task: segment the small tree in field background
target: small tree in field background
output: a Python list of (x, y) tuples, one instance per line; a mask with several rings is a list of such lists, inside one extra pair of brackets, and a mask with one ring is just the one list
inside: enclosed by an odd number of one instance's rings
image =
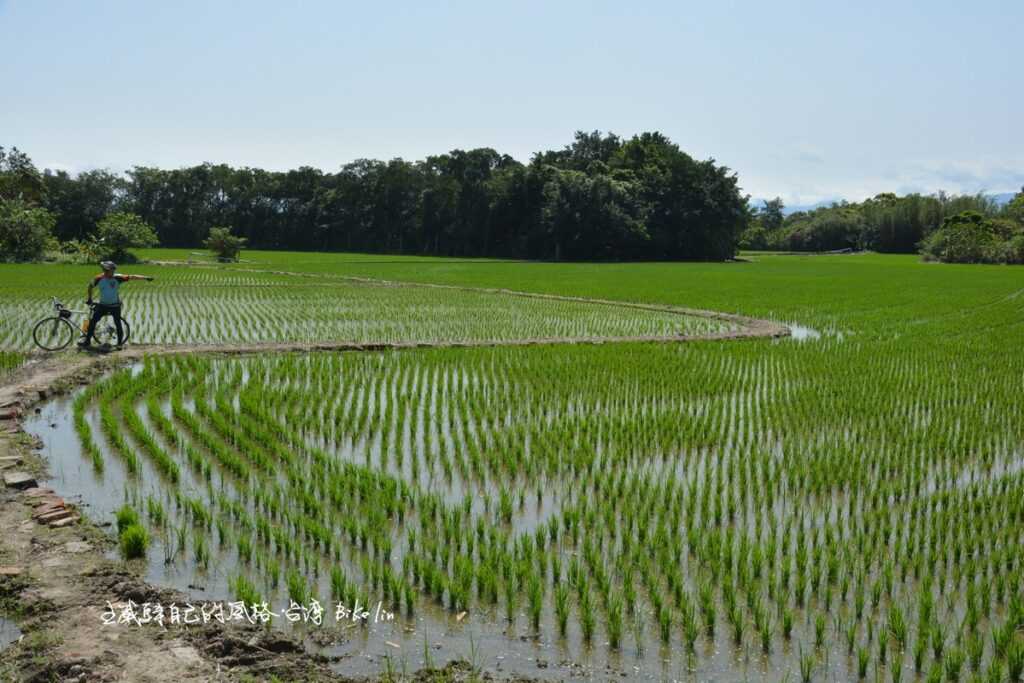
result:
[(134, 248), (158, 247), (159, 241), (155, 232), (152, 227), (135, 214), (124, 212), (110, 213), (97, 224), (98, 250), (101, 258), (119, 261), (129, 261), (135, 259), (128, 250)]
[(221, 226), (211, 227), (209, 235), (204, 242), (204, 246), (208, 249), (216, 253), (218, 260), (232, 262), (237, 261), (241, 250), (245, 245), (247, 241), (245, 237), (236, 236), (231, 234), (230, 228)]

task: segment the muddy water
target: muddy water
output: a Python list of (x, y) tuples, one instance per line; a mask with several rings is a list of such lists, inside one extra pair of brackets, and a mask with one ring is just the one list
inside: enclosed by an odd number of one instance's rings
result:
[(15, 623), (0, 616), (0, 652), (10, 645), (18, 641), (21, 636), (21, 632)]
[[(462, 659), (503, 675), (515, 674), (549, 680), (581, 677), (586, 679), (663, 680), (794, 680), (798, 677), (796, 643), (812, 643), (814, 626), (798, 618), (792, 642), (780, 644), (766, 657), (749, 637), (741, 647), (734, 646), (727, 623), (721, 615), (714, 637), (698, 640), (696, 656), (687, 656), (677, 627), (667, 647), (660, 642), (656, 620), (644, 601), (636, 619), (628, 616), (621, 650), (611, 650), (599, 623), (592, 646), (585, 645), (576, 620), (571, 618), (566, 638), (558, 637), (550, 598), (545, 604), (539, 636), (533, 633), (525, 613), (525, 598), (514, 624), (509, 624), (503, 600), (496, 608), (473, 607), (462, 620), (424, 596), (417, 601), (414, 616), (396, 615), (393, 620), (376, 619), (376, 599), (371, 594), (369, 623), (334, 623), (334, 602), (330, 600), (329, 571), (322, 566), (319, 577), (306, 576), (329, 615), (324, 623), (333, 643), (325, 647), (313, 645), (314, 626), (291, 626), (283, 616), (272, 623), (279, 628), (294, 628), (307, 638), (307, 645), (334, 659), (333, 669), (347, 676), (374, 675), (389, 670), (399, 673)], [(184, 510), (177, 510), (163, 480), (146, 457), (139, 457), (140, 476), (130, 478), (119, 458), (111, 451), (91, 413), (89, 418), (95, 440), (106, 460), (103, 474), (94, 473), (91, 461), (82, 454), (72, 423), (72, 396), (48, 403), (24, 427), (43, 440), (42, 455), (48, 460), (51, 477), (46, 483), (67, 499), (76, 502), (91, 519), (100, 524), (112, 524), (115, 511), (127, 500), (144, 514), (147, 495), (163, 502), (166, 514), (178, 524), (185, 522)], [(151, 529), (154, 537), (142, 571), (146, 581), (182, 591), (191, 599), (234, 600), (227, 581), (241, 566), (234, 546), (218, 548), (215, 529), (208, 543), (212, 558), (208, 570), (196, 566), (190, 538), (184, 551), (177, 550), (174, 536)], [(206, 500), (224, 485), (217, 474), (209, 484), (192, 475), (177, 449), (161, 440), (162, 445), (182, 463), (181, 495)], [(557, 501), (541, 501), (528, 494), (523, 524), (529, 528), (546, 516)], [(819, 663), (819, 675), (829, 671), (829, 678), (846, 679), (852, 665), (844, 655), (831, 652), (827, 664)], [(280, 614), (288, 603), (284, 579), (276, 591), (257, 584), (272, 610)], [(359, 576), (358, 563), (343, 558), (341, 564), (349, 576)]]

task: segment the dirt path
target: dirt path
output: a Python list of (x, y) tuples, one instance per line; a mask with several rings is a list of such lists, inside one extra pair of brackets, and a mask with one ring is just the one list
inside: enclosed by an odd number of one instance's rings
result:
[[(177, 592), (154, 587), (138, 579), (142, 568), (107, 558), (113, 542), (108, 534), (87, 518), (57, 529), (33, 520), (35, 493), (0, 487), (0, 614), (15, 620), (23, 634), (20, 640), (0, 653), (0, 681), (184, 681), (347, 680), (332, 673), (324, 657), (307, 653), (301, 644), (289, 636), (248, 625), (166, 626), (102, 626), (108, 602), (118, 607), (129, 601), (185, 604), (187, 597)], [(711, 318), (736, 325), (737, 330), (693, 336), (595, 337), (377, 343), (328, 342), (209, 345), (136, 345), (118, 353), (32, 353), (26, 365), (0, 380), (0, 474), (21, 471), (44, 481), (47, 465), (34, 451), (30, 437), (21, 430), (22, 419), (44, 400), (86, 383), (110, 369), (152, 355), (192, 353), (249, 354), (272, 352), (369, 351), (392, 349), (476, 347), (639, 342), (668, 343), (787, 336), (790, 329), (776, 323), (727, 314), (683, 308), (475, 288), (344, 278), (388, 286), (433, 287), (625, 307)], [(472, 672), (455, 664), (442, 672), (419, 671), (413, 680), (468, 680)]]
[(0, 557), (0, 608), (17, 622), (23, 634), (19, 641), (0, 654), (0, 681), (239, 681), (248, 675), (263, 681), (273, 674), (284, 680), (334, 680), (324, 660), (304, 653), (302, 645), (284, 636), (254, 627), (167, 626), (103, 626), (103, 615), (111, 602), (117, 609), (127, 601), (185, 605), (188, 598), (173, 591), (159, 589), (138, 580), (137, 569), (103, 557), (112, 542), (97, 526), (85, 522), (55, 530), (33, 520), (30, 500), (24, 493), (0, 492), (0, 525), (4, 533)]
[[(774, 322), (717, 314), (719, 318), (743, 326), (735, 330), (689, 335), (658, 335), (543, 337), (511, 339), (438, 340), (379, 342), (328, 341), (306, 342), (276, 342), (184, 344), (130, 344), (124, 349), (113, 353), (68, 351), (58, 352), (29, 351), (27, 364), (0, 380), (0, 406), (10, 399), (10, 395), (31, 386), (45, 387), (59, 381), (62, 376), (71, 377), (96, 365), (111, 365), (121, 361), (137, 360), (148, 355), (166, 355), (192, 353), (239, 355), (266, 353), (333, 351), (372, 351), (444, 348), (516, 347), (546, 345), (596, 345), (618, 343), (675, 343), (697, 341), (720, 341), (759, 338), (778, 338), (790, 336), (790, 329)], [(668, 312), (679, 312), (664, 308)]]

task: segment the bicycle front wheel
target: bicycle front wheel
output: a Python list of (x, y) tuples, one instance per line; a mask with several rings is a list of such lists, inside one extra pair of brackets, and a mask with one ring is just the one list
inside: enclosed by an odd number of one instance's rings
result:
[(75, 337), (77, 330), (68, 320), (57, 317), (51, 317), (38, 321), (33, 330), (33, 339), (40, 348), (50, 351), (60, 350), (68, 346)]

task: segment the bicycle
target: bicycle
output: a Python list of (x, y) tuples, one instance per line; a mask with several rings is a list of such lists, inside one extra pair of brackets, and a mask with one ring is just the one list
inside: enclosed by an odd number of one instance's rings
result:
[[(38, 321), (33, 330), (33, 340), (41, 348), (50, 352), (64, 349), (75, 339), (76, 333), (80, 339), (85, 339), (96, 303), (86, 302), (91, 310), (87, 311), (68, 309), (54, 296), (51, 300), (55, 315)], [(111, 346), (117, 343), (117, 334), (116, 325), (111, 321), (101, 319), (93, 335), (100, 346)], [(128, 341), (130, 334), (130, 327), (128, 322), (122, 315), (123, 343)], [(73, 314), (86, 314), (82, 324), (76, 327), (70, 320)]]

